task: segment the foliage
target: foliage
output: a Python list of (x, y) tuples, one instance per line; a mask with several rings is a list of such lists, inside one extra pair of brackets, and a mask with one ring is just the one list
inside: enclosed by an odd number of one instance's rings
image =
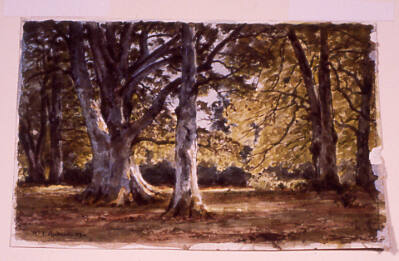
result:
[[(319, 53), (319, 38), (318, 25), (205, 24), (191, 24), (195, 32), (195, 45), (198, 69), (197, 81), (198, 93), (197, 109), (198, 121), (198, 160), (207, 168), (216, 167), (215, 172), (221, 173), (228, 168), (241, 168), (252, 175), (249, 185), (259, 188), (277, 189), (282, 183), (284, 188), (301, 189), (304, 182), (314, 176), (305, 165), (312, 161), (310, 149), (312, 131), (309, 115), (309, 99), (293, 49), (287, 37), (287, 28), (294, 27), (313, 72), (318, 71)], [(56, 87), (62, 97), (62, 146), (66, 176), (78, 169), (83, 169), (92, 159), (91, 145), (82, 112), (70, 72), (70, 55), (67, 45), (69, 22), (44, 21), (40, 22), (25, 22), (24, 27), (19, 115), (21, 120), (30, 122), (28, 133), (37, 142), (41, 132), (42, 104)], [(365, 76), (362, 65), (367, 58), (375, 59), (374, 44), (371, 39), (374, 30), (370, 25), (354, 24), (328, 24), (328, 36), (330, 71), (335, 129), (338, 135), (337, 150), (337, 162), (339, 173), (344, 181), (349, 174), (353, 176), (357, 150), (356, 138), (362, 100), (360, 84)], [(176, 123), (177, 89), (170, 92), (161, 111), (147, 127), (142, 131), (132, 147), (132, 158), (137, 164), (162, 168), (165, 162), (173, 162)], [(95, 24), (97, 32), (106, 35), (108, 51), (115, 57), (122, 55), (122, 37), (129, 26), (133, 26), (131, 30), (131, 44), (128, 57), (129, 64), (139, 61), (144, 52), (151, 52), (164, 45), (179, 34), (179, 23), (139, 22), (132, 24), (121, 22)], [(154, 98), (167, 85), (180, 75), (179, 40), (172, 41), (167, 52), (156, 61), (163, 61), (135, 85), (134, 92), (125, 102), (131, 106), (127, 125), (135, 123), (149, 110)], [(91, 24), (85, 24), (84, 37), (86, 59), (94, 96), (101, 107), (101, 78), (96, 69), (96, 63)], [(376, 117), (375, 90), (371, 102), (369, 147), (373, 148), (380, 143), (376, 130)], [(49, 131), (44, 136), (43, 152), (40, 156), (45, 166), (49, 160)], [(27, 157), (20, 144), (18, 148), (18, 160), (22, 174), (28, 167)], [(279, 174), (283, 170), (296, 178), (286, 179)], [(120, 86), (127, 86), (127, 77), (120, 80)], [(318, 84), (317, 72), (313, 83)], [(144, 39), (148, 46), (146, 51)]]

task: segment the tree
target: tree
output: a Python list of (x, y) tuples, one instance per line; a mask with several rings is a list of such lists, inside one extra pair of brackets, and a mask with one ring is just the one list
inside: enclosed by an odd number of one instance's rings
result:
[[(213, 29), (210, 25), (196, 24), (196, 33), (194, 36), (193, 29), (187, 24), (182, 24), (182, 85), (179, 91), (179, 104), (175, 111), (177, 116), (175, 159), (176, 163), (176, 182), (171, 202), (165, 215), (168, 216), (200, 216), (207, 215), (207, 210), (203, 203), (198, 189), (197, 164), (197, 96), (200, 91), (206, 93), (211, 89), (218, 91), (217, 85), (228, 79), (236, 73), (236, 68), (229, 67), (222, 61), (218, 59), (223, 56), (221, 53), (224, 48), (238, 38), (243, 25), (220, 25)], [(220, 64), (228, 70), (228, 73), (224, 75), (217, 71), (212, 65)]]
[(179, 104), (176, 110), (177, 117), (175, 158), (176, 164), (176, 182), (172, 199), (168, 208), (168, 215), (177, 216), (185, 216), (202, 215), (206, 211), (202, 201), (198, 186), (197, 167), (197, 126), (196, 119), (197, 107), (196, 109), (197, 90), (195, 85), (196, 81), (196, 56), (193, 41), (193, 34), (192, 30), (188, 24), (182, 24), (182, 84), (179, 91)]
[(47, 98), (44, 86), (40, 86), (40, 124), (37, 131), (32, 125), (29, 113), (29, 111), (23, 112), (21, 108), (19, 111), (20, 118), (19, 125), (19, 140), (25, 153), (28, 163), (28, 176), (25, 182), (43, 183), (45, 179), (44, 175), (43, 156), (43, 151), (47, 129), (47, 115), (46, 106)]
[(295, 33), (295, 29), (290, 28), (288, 34), (289, 39), (295, 52), (307, 91), (311, 108), (310, 117), (312, 125), (312, 143), (310, 148), (312, 155), (314, 167), (316, 172), (319, 176), (320, 186), (327, 188), (339, 189), (339, 180), (337, 175), (336, 156), (336, 148), (337, 136), (334, 127), (332, 109), (332, 100), (330, 76), (328, 61), (328, 28), (324, 25), (320, 25), (320, 54), (318, 76), (319, 85), (316, 91), (314, 84), (314, 77), (310, 66), (303, 49)]
[(364, 57), (364, 59), (361, 63), (362, 71), (361, 71), (363, 80), (359, 85), (361, 93), (361, 105), (357, 133), (357, 156), (356, 154), (357, 162), (356, 166), (357, 168), (357, 172), (356, 183), (371, 193), (376, 193), (376, 189), (374, 183), (377, 177), (373, 175), (371, 165), (369, 158), (370, 150), (369, 145), (371, 114), (370, 106), (372, 103), (374, 81), (375, 63), (369, 57), (370, 54), (366, 51)]
[[(183, 125), (189, 124), (176, 108), (178, 98), (183, 107), (196, 107), (196, 160), (223, 169), (232, 165), (244, 168), (254, 174), (279, 164), (292, 169), (311, 161), (319, 178), (317, 183), (325, 188), (339, 188), (337, 165), (347, 161), (358, 166), (358, 185), (372, 188), (373, 176), (360, 175), (371, 171), (367, 156), (369, 148), (374, 144), (375, 128), (372, 85), (373, 77), (369, 27), (361, 25), (289, 25), (189, 24), (192, 31), (191, 43), (196, 54), (194, 90), (183, 104), (181, 97), (181, 52), (182, 46), (181, 23), (91, 23), (46, 21), (26, 23), (25, 33), (31, 37), (23, 43), (30, 47), (24, 54), (23, 94), (21, 98), (21, 149), (24, 141), (27, 166), (29, 151), (41, 151), (37, 161), (41, 175), (49, 169), (51, 182), (57, 183), (61, 174), (60, 169), (64, 162), (67, 168), (83, 167), (90, 162), (94, 169), (93, 179), (82, 197), (89, 202), (98, 200), (120, 204), (130, 199), (130, 193), (137, 203), (150, 201), (157, 196), (157, 191), (142, 179), (138, 165), (144, 162), (151, 164), (164, 159), (173, 162), (172, 144), (178, 142), (173, 135)], [(178, 166), (182, 169), (187, 168), (187, 162)], [(186, 209), (175, 213), (191, 213)]]
[[(317, 170), (320, 158), (312, 147), (321, 148), (320, 142), (313, 135), (319, 133), (316, 137), (320, 138), (322, 129), (320, 100), (324, 99), (321, 105), (332, 104), (323, 109), (325, 115), (331, 115), (325, 125), (331, 124), (334, 128), (328, 127), (327, 137), (334, 142), (334, 132), (338, 132), (338, 142), (336, 146), (340, 175), (350, 170), (343, 167), (347, 163), (354, 164), (357, 152), (356, 146), (365, 142), (357, 142), (357, 137), (367, 141), (374, 147), (376, 134), (373, 116), (369, 118), (370, 135), (358, 135), (356, 124), (360, 116), (365, 119), (366, 112), (362, 112), (361, 92), (356, 90), (363, 79), (363, 57), (369, 57), (370, 33), (369, 26), (354, 24), (344, 24), (342, 25), (325, 25), (327, 32), (324, 45), (327, 50), (321, 50), (321, 40), (320, 25), (279, 25), (255, 38), (236, 44), (230, 62), (235, 65), (240, 64), (245, 65), (238, 72), (252, 82), (253, 88), (247, 88), (246, 92), (239, 87), (232, 92), (231, 103), (228, 107), (228, 125), (232, 126), (232, 137), (249, 148), (247, 169), (253, 173), (279, 164), (292, 169), (299, 168), (308, 161), (314, 160), (314, 169)], [(372, 96), (368, 106), (371, 110), (371, 115), (375, 113)], [(322, 90), (331, 89), (320, 96), (320, 85), (327, 82)], [(324, 71), (321, 76), (321, 63), (324, 63)], [(323, 61), (320, 56), (322, 52), (326, 54)], [(357, 163), (358, 166), (365, 166), (365, 163)], [(368, 74), (371, 78), (373, 74), (371, 70)], [(337, 182), (337, 177), (333, 179), (333, 184)], [(363, 158), (368, 158), (368, 151)], [(331, 152), (332, 157), (336, 154)]]
[(341, 128), (350, 130), (354, 133), (356, 141), (356, 183), (370, 193), (373, 194), (377, 193), (374, 183), (376, 177), (373, 175), (370, 160), (369, 162), (370, 145), (374, 146), (377, 142), (373, 138), (375, 135), (375, 105), (373, 93), (375, 78), (375, 63), (371, 57), (374, 50), (374, 46), (370, 38), (373, 29), (372, 26), (364, 26), (353, 31), (351, 27), (337, 30), (334, 33), (347, 41), (342, 41), (340, 46), (336, 47), (336, 53), (331, 61), (331, 65), (337, 82), (341, 82), (344, 84), (337, 84), (336, 90), (340, 94), (347, 104), (352, 116), (345, 119), (337, 119), (336, 122)]
[(288, 48), (286, 31), (283, 26), (273, 26), (256, 37), (245, 39), (230, 51), (234, 58), (233, 63), (243, 65), (239, 73), (248, 84), (236, 87), (231, 96), (231, 103), (227, 109), (229, 117), (229, 124), (232, 128), (232, 137), (245, 145), (248, 162), (246, 167), (249, 172), (256, 173), (274, 164), (292, 165), (287, 167), (293, 167), (299, 163), (308, 161), (308, 151), (306, 151), (310, 130), (307, 118), (309, 114), (309, 105), (303, 85), (302, 77), (297, 71), (298, 66), (293, 52)]
[[(29, 22), (24, 25), (23, 51), (22, 90), (22, 97), (19, 110), (20, 122), (20, 129), (19, 133), (20, 141), (28, 159), (29, 171), (30, 174), (27, 181), (39, 182), (43, 182), (48, 178), (48, 182), (55, 183), (62, 181), (63, 163), (61, 145), (61, 128), (60, 130), (62, 116), (61, 107), (61, 100), (62, 96), (61, 91), (63, 84), (59, 78), (65, 78), (63, 64), (65, 61), (62, 56), (63, 54), (59, 49), (57, 39), (58, 35), (51, 30), (52, 22), (39, 23)], [(49, 168), (49, 178), (45, 176), (45, 168)], [(45, 144), (50, 144), (48, 151)], [(37, 112), (40, 119), (35, 116)], [(35, 99), (36, 94), (40, 99)], [(38, 85), (38, 90), (34, 87)], [(51, 139), (48, 141), (48, 135)], [(37, 136), (36, 140), (33, 136)]]
[(61, 133), (62, 119), (62, 98), (61, 89), (64, 83), (59, 79), (64, 76), (59, 73), (54, 73), (52, 76), (51, 97), (48, 104), (48, 117), (50, 132), (50, 183), (57, 184), (63, 182), (63, 164), (62, 141)]
[[(142, 94), (141, 101), (155, 95), (138, 86), (147, 77), (161, 67), (171, 61), (178, 36), (173, 36), (175, 29), (173, 24), (146, 24), (140, 23), (108, 24), (69, 22), (70, 35), (67, 39), (70, 52), (72, 75), (80, 102), (91, 144), (93, 157), (93, 180), (83, 194), (83, 198), (92, 201), (100, 200), (122, 204), (128, 199), (128, 195), (132, 193), (134, 200), (138, 203), (149, 201), (156, 197), (156, 191), (148, 184), (142, 178), (138, 167), (131, 158), (132, 147), (138, 142), (137, 138), (144, 129), (149, 126), (162, 109), (165, 98), (180, 84), (181, 80), (179, 77), (165, 85), (152, 100), (149, 108), (144, 108), (138, 99), (138, 95)], [(165, 31), (159, 34), (155, 33), (152, 37), (157, 38), (160, 44), (153, 51), (149, 52), (148, 33), (148, 27), (153, 27), (154, 32)], [(85, 29), (88, 33), (89, 47), (84, 45)], [(141, 27), (140, 33), (133, 39), (136, 27)], [(94, 89), (97, 85), (99, 90), (99, 102)], [(135, 39), (138, 48), (130, 49)], [(171, 39), (166, 42), (162, 39), (165, 35)], [(87, 54), (93, 61), (88, 65)], [(161, 86), (166, 81), (161, 81)]]

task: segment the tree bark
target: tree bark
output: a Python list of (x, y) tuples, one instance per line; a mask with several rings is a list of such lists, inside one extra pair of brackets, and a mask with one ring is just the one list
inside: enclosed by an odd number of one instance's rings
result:
[(142, 203), (152, 202), (153, 201), (162, 198), (161, 194), (156, 190), (156, 188), (151, 185), (144, 180), (141, 173), (138, 165), (134, 163), (133, 159), (131, 157), (130, 161), (130, 165), (128, 174), (129, 176), (129, 184), (130, 190), (132, 193), (133, 199), (135, 202)]
[(192, 30), (188, 24), (182, 24), (182, 83), (179, 94), (179, 104), (176, 110), (177, 119), (175, 152), (176, 170), (176, 181), (172, 199), (165, 216), (178, 216), (189, 217), (206, 215), (206, 209), (202, 201), (198, 186), (197, 169), (197, 164), (196, 160), (197, 152), (197, 136), (196, 113), (196, 108), (197, 90), (195, 86), (196, 68), (196, 56), (193, 41), (193, 34)]
[(44, 183), (45, 179), (43, 162), (42, 161), (42, 155), (47, 133), (48, 113), (47, 109), (48, 99), (47, 93), (46, 91), (47, 77), (46, 75), (41, 83), (40, 92), (40, 127), (38, 131), (38, 136), (36, 142), (30, 133), (31, 129), (31, 126), (29, 118), (29, 112), (24, 115), (20, 115), (19, 138), (28, 160), (29, 173), (26, 182), (31, 183)]
[(122, 141), (113, 141), (104, 147), (93, 150), (93, 177), (91, 183), (85, 191), (83, 197), (84, 201), (89, 203), (98, 202), (121, 205), (134, 202), (138, 204), (148, 203), (160, 198), (159, 193), (143, 179), (138, 166), (134, 164), (133, 159), (130, 155), (131, 147)]
[(19, 139), (28, 161), (28, 176), (25, 182), (30, 183), (44, 183), (44, 169), (42, 164), (40, 155), (36, 154), (35, 144), (32, 137), (29, 132), (29, 124), (26, 123), (24, 119), (20, 119), (19, 128)]
[(361, 91), (361, 105), (358, 123), (357, 136), (357, 153), (356, 157), (357, 163), (357, 170), (356, 183), (370, 193), (373, 194), (377, 192), (374, 183), (377, 177), (373, 174), (369, 157), (370, 152), (369, 147), (369, 140), (371, 119), (370, 106), (371, 102), (374, 79), (373, 75), (374, 73), (374, 63), (369, 57), (367, 52), (365, 55), (365, 60), (362, 66), (363, 81), (360, 87)]
[(312, 127), (312, 137), (311, 141), (310, 150), (312, 157), (314, 170), (319, 176), (320, 170), (320, 163), (321, 141), (321, 132), (322, 127), (321, 123), (321, 119), (320, 102), (318, 98), (316, 88), (314, 83), (313, 74), (303, 49), (299, 41), (293, 28), (289, 28), (288, 37), (294, 50), (295, 55), (298, 61), (301, 73), (304, 80), (305, 85), (309, 99), (310, 109), (310, 120)]
[(61, 183), (63, 180), (63, 165), (61, 133), (62, 109), (61, 105), (62, 99), (61, 95), (59, 82), (57, 80), (57, 75), (53, 75), (52, 83), (51, 96), (51, 100), (50, 105), (48, 110), (49, 112), (50, 136), (50, 153), (51, 157), (50, 166), (50, 183), (57, 184)]
[[(72, 72), (72, 76), (75, 84), (75, 88), (80, 102), (86, 126), (91, 144), (93, 159), (92, 158), (93, 171), (93, 175), (91, 183), (83, 193), (83, 200), (89, 202), (104, 201), (109, 202), (116, 199), (119, 194), (116, 190), (121, 189), (121, 184), (112, 184), (111, 182), (112, 170), (116, 170), (115, 164), (123, 165), (123, 160), (124, 154), (116, 158), (110, 149), (116, 150), (118, 148), (112, 148), (111, 136), (108, 132), (108, 128), (102, 116), (98, 104), (94, 98), (92, 86), (89, 76), (85, 60), (85, 52), (83, 42), (83, 25), (80, 23), (70, 23), (70, 30), (71, 36), (68, 42), (70, 50)], [(116, 176), (112, 180), (115, 183)], [(121, 172), (118, 176), (122, 176)]]
[(319, 94), (321, 117), (321, 130), (320, 167), (320, 173), (319, 177), (323, 188), (330, 189), (339, 189), (340, 185), (337, 172), (336, 159), (336, 149), (337, 135), (334, 128), (333, 119), (333, 111), (332, 98), (330, 74), (328, 56), (328, 30), (325, 26), (321, 26), (320, 31), (320, 50), (319, 73)]
[(129, 123), (130, 115), (123, 115), (122, 92), (118, 89), (121, 87), (119, 82), (121, 75), (115, 76), (119, 71), (113, 71), (110, 62), (111, 58), (103, 54), (101, 48), (103, 37), (95, 24), (89, 24), (90, 40), (95, 62), (95, 67), (100, 87), (101, 109), (93, 94), (93, 89), (85, 60), (85, 53), (83, 41), (83, 24), (72, 22), (69, 27), (71, 36), (68, 40), (70, 50), (72, 74), (91, 144), (93, 157), (93, 179), (83, 194), (83, 201), (94, 202), (98, 201), (120, 205), (133, 200), (137, 203), (144, 203), (158, 198), (158, 194), (155, 189), (144, 181), (138, 168), (130, 157), (135, 138), (149, 125), (159, 113), (168, 94), (180, 84), (180, 80), (175, 80), (165, 87), (154, 100), (152, 105), (142, 117), (133, 124)]
[(336, 148), (337, 136), (334, 129), (333, 120), (332, 95), (331, 90), (330, 74), (328, 58), (328, 36), (326, 27), (321, 26), (320, 31), (320, 44), (319, 81), (318, 90), (316, 88), (312, 71), (303, 49), (299, 41), (293, 28), (289, 28), (288, 33), (288, 37), (294, 50), (295, 55), (298, 61), (300, 69), (308, 95), (310, 107), (310, 120), (312, 127), (312, 136), (310, 149), (312, 156), (314, 169), (318, 176), (318, 178), (315, 184), (318, 189), (334, 189), (339, 190), (340, 186), (337, 173), (336, 158)]

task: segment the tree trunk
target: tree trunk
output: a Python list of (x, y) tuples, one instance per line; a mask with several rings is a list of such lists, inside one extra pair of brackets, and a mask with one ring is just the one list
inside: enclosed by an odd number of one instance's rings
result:
[(128, 174), (130, 191), (131, 191), (134, 202), (138, 203), (138, 204), (151, 202), (155, 200), (160, 199), (162, 198), (161, 194), (151, 185), (144, 180), (141, 173), (138, 165), (134, 163), (133, 159), (131, 157), (130, 162), (130, 168)]
[(122, 205), (127, 201), (127, 197), (130, 192), (130, 190), (127, 176), (129, 168), (128, 161), (128, 157), (127, 153), (128, 149), (120, 144), (113, 143), (109, 143), (102, 147), (93, 147), (93, 176), (90, 184), (84, 193), (84, 200), (91, 202), (115, 203), (117, 205)]
[(312, 136), (310, 150), (311, 151), (314, 169), (318, 176), (318, 178), (315, 184), (318, 189), (340, 189), (339, 178), (338, 180), (336, 161), (336, 148), (337, 136), (334, 129), (333, 120), (332, 95), (331, 90), (330, 74), (328, 56), (328, 39), (327, 28), (323, 26), (320, 29), (320, 51), (319, 74), (319, 87), (316, 91), (312, 70), (307, 59), (304, 51), (297, 37), (293, 28), (289, 28), (288, 37), (294, 50), (295, 55), (298, 61), (309, 99), (310, 109), (310, 119), (312, 126)]
[(43, 168), (41, 162), (41, 158), (35, 154), (35, 148), (33, 140), (29, 132), (29, 124), (26, 123), (24, 119), (20, 119), (19, 128), (19, 141), (25, 153), (28, 163), (28, 176), (26, 179), (26, 183), (43, 183), (44, 181)]
[(328, 189), (339, 189), (340, 185), (337, 172), (336, 159), (336, 149), (337, 135), (334, 128), (333, 119), (333, 112), (332, 97), (330, 75), (328, 56), (328, 32), (326, 27), (322, 26), (320, 30), (320, 51), (319, 74), (319, 94), (321, 117), (321, 137), (320, 160), (320, 179), (322, 187)]
[(298, 61), (303, 80), (306, 88), (310, 106), (310, 113), (309, 117), (312, 127), (312, 135), (310, 149), (312, 156), (313, 165), (315, 173), (319, 175), (320, 171), (320, 163), (321, 141), (322, 126), (321, 125), (321, 119), (320, 102), (318, 98), (313, 78), (313, 74), (308, 61), (306, 57), (305, 53), (295, 33), (294, 29), (290, 28), (288, 33), (288, 37), (294, 50), (295, 55)]
[(25, 182), (32, 183), (44, 183), (45, 179), (43, 162), (42, 161), (42, 155), (46, 137), (47, 135), (47, 125), (48, 119), (47, 110), (48, 98), (46, 90), (47, 76), (45, 76), (41, 84), (40, 93), (40, 127), (38, 131), (38, 137), (35, 141), (30, 132), (32, 127), (30, 123), (29, 112), (24, 115), (20, 115), (19, 130), (19, 138), (28, 160), (28, 176)]
[(25, 124), (20, 119), (19, 140), (25, 153), (26, 157), (28, 161), (28, 176), (25, 182), (30, 183), (44, 183), (44, 169), (42, 164), (40, 155), (36, 155), (34, 144), (32, 138), (28, 132), (29, 131)]
[(44, 169), (41, 160), (40, 156), (36, 155), (34, 151), (30, 148), (26, 149), (25, 150), (28, 160), (28, 176), (26, 180), (27, 183), (33, 183), (40, 184), (44, 183), (45, 179), (44, 174)]
[(29, 152), (30, 156), (28, 160), (28, 168), (29, 166), (28, 172), (28, 176), (25, 181), (26, 183), (43, 184), (45, 180), (44, 173), (44, 169), (42, 164), (40, 160), (35, 159), (33, 152), (30, 150)]
[(181, 216), (186, 217), (201, 216), (207, 213), (200, 194), (198, 186), (197, 169), (197, 164), (196, 160), (197, 152), (197, 140), (196, 109), (197, 90), (195, 86), (196, 66), (196, 59), (195, 50), (193, 44), (193, 35), (192, 30), (188, 24), (182, 24), (182, 83), (179, 95), (179, 105), (176, 109), (177, 120), (175, 153), (176, 169), (176, 181), (172, 199), (165, 216)]
[(51, 100), (49, 108), (50, 137), (50, 153), (51, 157), (50, 166), (50, 183), (57, 184), (63, 181), (63, 166), (62, 151), (61, 130), (62, 110), (61, 103), (61, 99), (60, 86), (56, 80), (58, 76), (54, 75), (53, 77), (51, 93)]
[[(120, 205), (129, 200), (129, 194), (133, 192), (132, 198), (141, 203), (150, 200), (152, 195), (156, 194), (151, 187), (142, 178), (138, 168), (133, 166), (130, 160), (131, 146), (134, 139), (138, 134), (132, 134), (119, 128), (113, 119), (104, 120), (101, 111), (107, 111), (107, 115), (112, 118), (114, 109), (109, 110), (104, 107), (100, 110), (98, 103), (94, 98), (93, 91), (85, 60), (85, 53), (83, 41), (83, 28), (82, 23), (70, 23), (70, 30), (71, 36), (68, 41), (71, 59), (72, 75), (75, 84), (75, 88), (79, 99), (92, 148), (93, 160), (93, 174), (92, 181), (84, 192), (82, 197), (85, 202), (100, 202), (113, 203)], [(112, 105), (109, 100), (107, 104), (108, 106)], [(113, 133), (110, 133), (109, 127), (111, 127)], [(104, 102), (101, 106), (105, 106)], [(147, 124), (151, 124), (150, 120)]]
[(98, 202), (121, 205), (134, 202), (137, 204), (142, 204), (154, 201), (160, 197), (158, 192), (142, 178), (139, 168), (133, 161), (130, 155), (130, 146), (123, 142), (118, 142), (114, 141), (101, 148), (97, 147), (93, 148), (93, 175), (92, 180), (83, 195), (83, 201), (90, 203)]
[(357, 153), (356, 157), (357, 163), (357, 172), (356, 181), (357, 185), (362, 187), (368, 192), (372, 194), (376, 193), (377, 191), (375, 187), (374, 182), (377, 178), (373, 174), (369, 157), (370, 152), (369, 149), (369, 139), (371, 119), (370, 110), (374, 77), (373, 78), (374, 68), (374, 62), (370, 60), (367, 52), (365, 60), (366, 60), (363, 66), (363, 79), (362, 86), (360, 86), (361, 92), (361, 105), (359, 118), (358, 122), (357, 139)]

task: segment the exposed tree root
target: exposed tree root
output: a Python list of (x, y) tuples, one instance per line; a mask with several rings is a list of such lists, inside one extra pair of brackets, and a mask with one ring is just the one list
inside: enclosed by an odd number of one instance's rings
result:
[(95, 205), (106, 205), (119, 206), (130, 205), (134, 204), (141, 205), (164, 199), (164, 195), (163, 195), (154, 187), (139, 178), (135, 175), (133, 175), (129, 182), (129, 185), (125, 187), (121, 186), (117, 188), (111, 188), (111, 186), (106, 187), (104, 183), (96, 187), (94, 184), (90, 184), (86, 189), (77, 199), (84, 204)]
[(182, 198), (176, 203), (174, 203), (172, 199), (172, 201), (167, 210), (162, 216), (162, 218), (166, 219), (171, 218), (209, 218), (212, 216), (211, 215), (203, 203), (199, 201), (194, 198), (190, 198), (189, 200)]

